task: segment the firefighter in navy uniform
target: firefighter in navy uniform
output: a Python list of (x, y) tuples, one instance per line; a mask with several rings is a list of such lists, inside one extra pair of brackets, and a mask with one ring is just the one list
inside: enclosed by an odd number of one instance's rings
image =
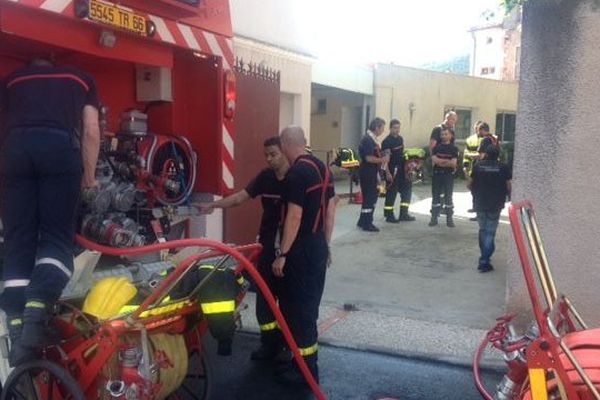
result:
[(453, 176), (457, 166), (458, 152), (458, 148), (451, 143), (451, 132), (449, 128), (445, 127), (442, 131), (441, 136), (441, 142), (434, 147), (432, 151), (432, 160), (434, 164), (432, 182), (432, 203), (431, 218), (429, 226), (434, 226), (438, 224), (438, 219), (442, 210), (442, 201), (441, 196), (444, 195), (443, 201), (448, 227), (455, 227), (453, 220)]
[[(327, 266), (330, 260), (329, 247), (334, 222), (336, 200), (331, 173), (319, 159), (305, 153), (304, 148), (306, 141), (302, 129), (298, 127), (287, 127), (282, 132), (282, 150), (292, 165), (286, 177), (285, 201), (286, 213), (280, 250), (273, 264), (274, 275), (282, 278), (283, 285), (280, 306), (302, 355), (317, 382), (319, 377), (317, 364), (318, 354), (318, 340), (317, 323), (320, 303), (323, 291)], [(284, 382), (303, 383), (304, 379), (295, 365), (291, 364), (279, 372), (278, 379)]]
[(450, 143), (454, 145), (455, 139), (455, 127), (458, 121), (458, 116), (455, 111), (450, 111), (445, 114), (445, 118), (443, 123), (434, 127), (432, 130), (430, 137), (430, 145), (429, 143), (430, 154), (435, 146), (441, 143), (441, 136), (442, 132), (445, 128), (449, 129), (451, 136)]
[[(260, 196), (263, 210), (259, 232), (259, 241), (263, 247), (258, 264), (258, 270), (275, 297), (279, 298), (279, 281), (274, 278), (271, 267), (275, 257), (275, 252), (279, 247), (283, 208), (282, 198), (284, 187), (284, 180), (289, 168), (288, 160), (281, 151), (280, 137), (273, 137), (263, 141), (265, 157), (269, 167), (263, 170), (248, 184), (246, 188), (232, 195), (214, 202), (199, 205), (200, 210), (205, 213), (210, 213), (215, 208), (227, 208), (239, 205), (250, 199)], [(261, 346), (251, 353), (251, 360), (272, 360), (283, 350), (284, 340), (273, 314), (261, 292), (257, 290), (256, 297), (256, 316), (261, 332)]]
[(482, 122), (478, 128), (478, 132), (481, 139), (478, 146), (477, 151), (482, 159), (485, 155), (485, 151), (489, 146), (498, 147), (499, 143), (498, 138), (490, 132), (490, 127), (486, 122)]
[(1, 171), (4, 184), (2, 196), (2, 218), (4, 229), (5, 255), (3, 277), (5, 290), (0, 300), (0, 305), (6, 313), (11, 347), (9, 363), (13, 366), (37, 357), (40, 349), (51, 343), (50, 309), (59, 298), (73, 271), (73, 248), (76, 212), (80, 189), (96, 187), (95, 172), (99, 149), (98, 102), (95, 83), (91, 76), (73, 68), (57, 67), (47, 60), (36, 59), (31, 64), (8, 75), (0, 87), (0, 103), (6, 131), (1, 153)]
[(359, 148), (360, 163), (359, 172), (359, 178), (363, 199), (360, 217), (357, 226), (365, 231), (374, 232), (380, 231), (373, 223), (373, 215), (378, 196), (377, 186), (379, 173), (383, 165), (389, 161), (390, 156), (382, 156), (381, 150), (376, 140), (383, 134), (385, 127), (385, 121), (380, 118), (375, 118), (370, 124), (367, 132), (360, 141)]
[[(382, 143), (382, 151), (390, 151), (390, 160), (387, 166), (388, 188), (387, 186), (384, 210), (384, 215), (387, 222), (394, 223), (402, 221), (414, 221), (416, 218), (408, 213), (412, 191), (412, 184), (405, 174), (404, 165), (404, 143), (400, 131), (401, 125), (399, 120), (395, 119), (390, 121), (390, 134), (386, 137)], [(396, 196), (398, 191), (400, 191), (401, 200), (399, 217), (397, 220), (394, 215), (394, 207)]]

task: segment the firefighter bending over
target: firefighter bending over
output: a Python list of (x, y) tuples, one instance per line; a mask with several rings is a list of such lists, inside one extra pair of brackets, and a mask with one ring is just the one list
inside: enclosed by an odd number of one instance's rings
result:
[[(264, 153), (269, 168), (265, 168), (250, 182), (246, 188), (230, 196), (211, 203), (202, 203), (199, 207), (202, 212), (209, 213), (215, 208), (230, 208), (241, 204), (252, 198), (260, 196), (263, 210), (258, 240), (263, 247), (258, 266), (258, 270), (275, 297), (279, 298), (279, 279), (274, 278), (271, 266), (275, 258), (275, 250), (279, 249), (281, 232), (282, 200), (284, 185), (284, 179), (289, 167), (288, 161), (281, 151), (280, 137), (273, 137), (264, 141)], [(261, 347), (251, 354), (251, 360), (273, 360), (284, 347), (283, 337), (271, 310), (261, 292), (257, 290), (256, 297), (256, 316), (261, 332)]]
[[(305, 153), (306, 140), (302, 129), (298, 127), (287, 127), (281, 133), (282, 150), (292, 165), (286, 177), (284, 198), (286, 210), (280, 251), (273, 263), (273, 271), (276, 276), (282, 278), (283, 287), (280, 302), (280, 306), (302, 355), (313, 375), (318, 382), (318, 366), (317, 321), (329, 256), (329, 245), (334, 223), (336, 201), (331, 172), (319, 159)], [(290, 364), (287, 368), (279, 371), (278, 379), (284, 382), (303, 383), (304, 379), (294, 364)]]
[(95, 83), (91, 76), (73, 68), (58, 67), (43, 59), (36, 59), (31, 64), (8, 75), (0, 86), (0, 105), (5, 121), (5, 138), (1, 154), (1, 171), (4, 182), (2, 208), (2, 219), (4, 227), (5, 255), (3, 277), (5, 287), (0, 303), (7, 316), (11, 348), (8, 362), (13, 366), (35, 358), (40, 349), (51, 344), (50, 308), (59, 298), (73, 271), (73, 250), (75, 217), (80, 189), (96, 186), (95, 170), (99, 149), (98, 102)]

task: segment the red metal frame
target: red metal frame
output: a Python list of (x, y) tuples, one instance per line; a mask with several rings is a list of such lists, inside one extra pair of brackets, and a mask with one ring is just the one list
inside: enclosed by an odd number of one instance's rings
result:
[[(254, 281), (265, 298), (270, 307), (287, 343), (293, 354), (296, 363), (314, 394), (318, 400), (326, 400), (325, 396), (306, 364), (272, 293), (264, 280), (249, 260), (257, 257), (261, 249), (260, 245), (256, 244), (233, 248), (222, 243), (206, 239), (186, 239), (154, 244), (149, 246), (135, 248), (117, 249), (97, 244), (77, 235), (77, 241), (81, 246), (107, 254), (117, 256), (136, 255), (163, 250), (190, 247), (212, 248), (212, 252), (193, 255), (181, 262), (177, 268), (162, 281), (160, 286), (153, 292), (131, 316), (134, 321), (143, 312), (163, 296), (173, 282), (186, 271), (189, 265), (198, 260), (222, 254), (230, 256), (239, 263), (238, 272), (246, 271)], [(244, 257), (243, 252), (248, 252), (250, 256)], [(198, 312), (198, 306), (194, 312)]]
[(521, 223), (518, 213), (525, 208), (530, 209), (533, 214), (532, 204), (528, 201), (525, 201), (513, 204), (509, 207), (509, 215), (510, 223), (522, 268), (533, 309), (534, 315), (543, 336), (550, 333), (545, 322), (545, 312), (540, 300), (540, 295), (536, 283), (536, 279), (534, 275), (525, 238), (522, 230)]
[[(584, 323), (565, 297), (557, 293), (545, 255), (541, 239), (538, 235), (533, 208), (530, 202), (524, 201), (512, 205), (509, 210), (509, 216), (513, 233), (539, 332), (539, 336), (529, 343), (525, 338), (517, 343), (508, 343), (508, 325), (513, 316), (501, 317), (495, 328), (491, 330), (476, 352), (473, 367), (477, 388), (486, 400), (493, 399), (481, 382), (479, 371), (479, 363), (484, 349), (489, 343), (508, 354), (514, 351), (523, 351), (527, 359), (527, 364), (515, 360), (508, 363), (509, 370), (507, 376), (520, 387), (519, 399), (530, 399), (532, 395), (527, 386), (525, 371), (536, 369), (554, 372), (554, 378), (546, 382), (548, 389), (561, 385), (567, 400), (577, 400), (598, 399), (591, 386), (600, 387), (600, 330), (586, 330)], [(577, 332), (571, 313), (585, 329)], [(543, 299), (538, 288), (538, 282), (542, 285), (545, 297)], [(558, 313), (559, 323), (554, 322), (554, 313)], [(577, 368), (575, 364), (581, 364), (581, 373)], [(589, 378), (589, 387), (583, 382)], [(534, 269), (531, 258), (536, 264)]]

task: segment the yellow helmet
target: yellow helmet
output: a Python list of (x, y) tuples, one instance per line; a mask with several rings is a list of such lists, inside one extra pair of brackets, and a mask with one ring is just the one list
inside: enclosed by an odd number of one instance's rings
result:
[(105, 320), (118, 315), (122, 307), (128, 303), (137, 293), (137, 288), (124, 277), (107, 277), (97, 282), (92, 288), (85, 299), (83, 307), (83, 312), (94, 316), (101, 320)]

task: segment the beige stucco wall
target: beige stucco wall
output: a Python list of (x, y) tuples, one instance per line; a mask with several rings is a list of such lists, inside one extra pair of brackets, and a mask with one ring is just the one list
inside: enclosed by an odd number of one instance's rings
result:
[[(326, 99), (327, 103), (327, 112), (322, 114), (314, 113), (311, 116), (311, 147), (319, 153), (324, 153), (341, 145), (342, 141), (342, 135), (355, 135), (359, 138), (361, 132), (349, 132), (348, 129), (354, 129), (354, 126), (345, 126), (342, 116), (342, 108), (362, 108), (364, 96), (362, 94), (354, 93), (333, 88), (318, 88), (313, 89), (312, 100), (314, 109), (319, 99)], [(362, 130), (359, 125), (358, 129)], [(357, 139), (356, 144), (359, 144)]]
[(312, 58), (279, 48), (244, 38), (236, 37), (234, 40), (234, 50), (236, 57), (240, 58), (245, 62), (251, 62), (263, 65), (281, 72), (280, 91), (293, 96), (293, 112), (292, 119), (295, 124), (299, 125), (304, 129), (308, 139), (310, 140), (310, 112), (311, 102)]
[[(423, 146), (427, 144), (433, 126), (440, 123), (443, 118), (443, 110), (448, 106), (472, 110), (472, 121), (481, 120), (487, 121), (495, 131), (496, 114), (501, 111), (517, 112), (518, 84), (487, 79), (429, 71), (386, 64), (378, 64), (375, 69), (375, 110), (373, 115), (381, 117), (388, 121), (392, 118), (401, 119), (403, 135), (408, 146)], [(411, 103), (414, 111), (410, 112)]]
[[(598, 260), (598, 244), (600, 240), (600, 215), (598, 208), (600, 181), (597, 158), (593, 149), (598, 140), (598, 127), (600, 123), (600, 74), (598, 76), (600, 31), (600, 9), (595, 0), (565, 1), (556, 2), (528, 2), (524, 8), (523, 25), (520, 99), (515, 146), (514, 183), (513, 201), (528, 199), (532, 201), (536, 210), (549, 261), (553, 268), (559, 291), (570, 296), (592, 327), (600, 324), (600, 268)], [(513, 256), (508, 276), (509, 310), (525, 313), (530, 308), (519, 261)]]

